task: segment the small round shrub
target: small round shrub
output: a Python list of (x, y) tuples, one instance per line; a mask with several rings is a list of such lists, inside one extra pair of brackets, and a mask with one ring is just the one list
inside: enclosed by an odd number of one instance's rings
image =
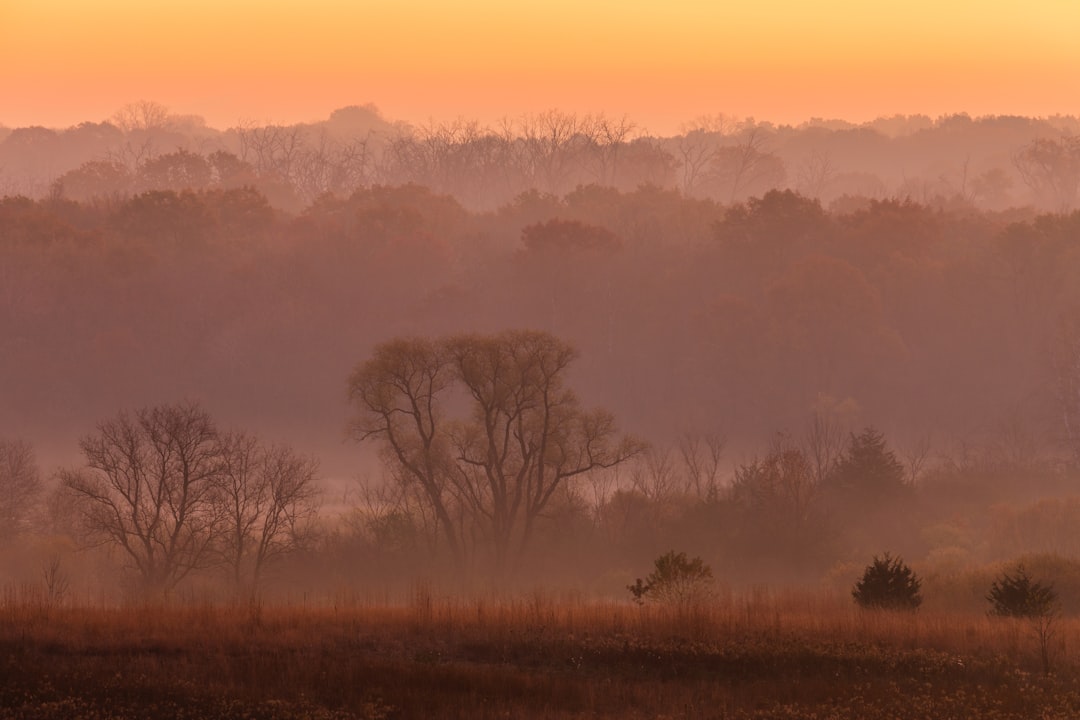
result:
[(654, 570), (643, 582), (639, 577), (634, 585), (627, 586), (636, 603), (643, 604), (647, 599), (669, 604), (682, 605), (693, 604), (706, 600), (712, 595), (713, 579), (711, 568), (699, 557), (689, 559), (685, 553), (671, 551), (654, 560)]

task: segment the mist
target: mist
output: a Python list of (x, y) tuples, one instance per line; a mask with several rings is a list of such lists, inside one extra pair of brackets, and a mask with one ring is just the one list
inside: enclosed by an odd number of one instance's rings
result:
[[(387, 119), (372, 105), (346, 107), (316, 124), (217, 128), (146, 101), (127, 105), (107, 121), (60, 130), (17, 128), (0, 135), (2, 438), (31, 447), (43, 482), (33, 510), (40, 523), (19, 533), (35, 555), (83, 547), (72, 517), (62, 518), (63, 474), (87, 464), (79, 443), (117, 415), (195, 402), (221, 430), (249, 432), (317, 461), (323, 501), (311, 542), (283, 556), (266, 591), (333, 590), (333, 585), (403, 587), (421, 576), (448, 583), (549, 584), (617, 596), (634, 570), (672, 547), (705, 557), (728, 583), (820, 583), (886, 546), (943, 571), (966, 572), (1028, 552), (1069, 552), (1077, 540), (1068, 530), (1017, 533), (1021, 516), (1070, 512), (1078, 455), (1075, 360), (1079, 275), (1075, 118), (897, 116), (859, 125), (821, 121), (793, 127), (722, 116), (694, 119), (677, 137), (648, 137), (630, 119), (551, 112), (525, 116), (495, 129), (466, 120), (417, 127)], [(490, 336), (509, 330), (538, 330), (575, 351), (559, 381), (588, 407), (603, 408), (638, 446), (619, 461), (559, 482), (541, 510), (527, 552), (494, 562), (479, 509), (469, 550), (450, 571), (438, 528), (376, 436), (355, 443), (346, 429), (358, 415), (345, 390), (349, 375), (394, 339)], [(840, 491), (835, 470), (867, 432), (880, 440), (881, 462), (902, 468), (892, 489)], [(795, 478), (776, 463), (788, 456), (816, 466)], [(32, 572), (35, 564), (13, 554), (9, 577)], [(392, 548), (380, 533), (390, 519), (403, 524)], [(100, 560), (120, 577), (132, 569), (114, 557)], [(218, 571), (207, 565), (190, 576), (209, 583)], [(289, 562), (326, 570), (296, 576)], [(463, 423), (470, 412), (449, 400)]]

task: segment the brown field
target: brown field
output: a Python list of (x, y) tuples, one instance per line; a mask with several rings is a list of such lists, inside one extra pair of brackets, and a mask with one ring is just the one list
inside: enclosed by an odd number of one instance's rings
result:
[(643, 607), (537, 594), (509, 599), (449, 600), (422, 589), (398, 606), (341, 600), (313, 606), (160, 604), (122, 607), (58, 607), (10, 592), (0, 603), (0, 718), (877, 718), (1071, 718), (1080, 716), (1079, 620), (1058, 620), (1051, 648), (1052, 673), (1044, 675), (1036, 640), (1028, 624), (971, 614), (866, 612), (853, 607), (849, 598), (804, 592), (732, 594), (697, 608)]

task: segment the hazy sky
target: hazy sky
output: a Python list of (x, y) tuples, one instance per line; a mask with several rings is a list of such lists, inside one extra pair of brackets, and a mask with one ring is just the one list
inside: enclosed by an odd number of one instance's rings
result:
[(824, 116), (861, 120), (897, 113), (1080, 114), (1080, 1), (908, 0), (883, 4), (861, 0), (670, 0), (645, 2), (632, 0), (453, 0), (0, 0), (0, 124), (61, 126), (108, 117), (123, 104), (140, 99), (156, 100), (176, 112), (202, 114), (214, 127), (227, 127), (242, 119), (283, 122), (321, 119), (340, 106), (373, 102), (390, 118), (417, 121), (463, 116), (487, 121), (545, 109), (624, 115), (655, 132), (668, 132), (699, 114), (722, 112), (787, 123)]

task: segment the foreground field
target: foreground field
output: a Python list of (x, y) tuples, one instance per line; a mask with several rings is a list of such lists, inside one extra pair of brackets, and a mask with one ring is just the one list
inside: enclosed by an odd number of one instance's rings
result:
[(346, 602), (317, 607), (235, 606), (144, 606), (120, 608), (73, 608), (10, 600), (0, 604), (0, 718), (514, 718), (1071, 718), (1080, 716), (1080, 663), (1071, 652), (1080, 640), (1080, 622), (1060, 620), (1051, 648), (1052, 674), (1044, 676), (1036, 640), (1025, 623), (970, 615), (872, 613), (855, 610), (848, 599), (805, 594), (726, 597), (705, 607), (684, 610), (589, 602), (538, 595), (510, 600), (438, 600), (423, 591), (399, 608)]

